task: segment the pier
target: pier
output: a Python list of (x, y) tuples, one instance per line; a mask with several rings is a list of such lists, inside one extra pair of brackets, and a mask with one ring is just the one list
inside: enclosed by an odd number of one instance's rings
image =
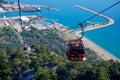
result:
[(60, 10), (57, 8), (47, 6), (43, 5), (40, 5), (41, 8), (45, 8), (45, 9), (58, 11)]
[[(80, 8), (87, 11), (97, 15), (97, 13), (99, 17), (100, 16), (108, 20), (109, 22), (108, 23), (103, 25), (99, 25), (95, 27), (86, 27), (85, 30), (86, 31), (92, 30), (100, 28), (109, 26), (114, 24), (115, 21), (111, 18), (102, 14), (98, 14), (97, 12), (91, 10), (79, 5), (74, 5), (75, 7)], [(80, 32), (81, 32), (81, 31), (80, 30)]]

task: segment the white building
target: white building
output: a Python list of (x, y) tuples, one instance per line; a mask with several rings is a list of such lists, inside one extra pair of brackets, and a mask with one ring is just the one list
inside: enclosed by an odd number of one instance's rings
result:
[(0, 12), (4, 12), (3, 8), (0, 8)]
[(23, 22), (29, 22), (30, 20), (28, 17), (24, 16), (22, 16), (21, 19)]

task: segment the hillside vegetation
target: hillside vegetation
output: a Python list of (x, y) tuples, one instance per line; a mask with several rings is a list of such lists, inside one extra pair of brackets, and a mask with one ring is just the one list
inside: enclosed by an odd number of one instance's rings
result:
[(85, 53), (87, 60), (85, 61), (80, 61), (74, 62), (68, 61), (65, 55), (65, 49), (66, 41), (65, 41), (58, 35), (56, 30), (38, 30), (34, 28), (30, 28), (33, 30), (27, 31), (24, 30), (21, 34), (21, 35), (29, 46), (34, 44), (35, 46), (34, 50), (31, 52), (26, 52), (22, 50), (22, 46), (23, 47), (18, 39), (18, 37), (13, 30), (9, 27), (4, 27), (0, 29), (0, 74), (0, 80), (28, 80), (32, 79), (39, 80), (116, 80), (120, 79), (120, 62), (116, 62), (112, 60), (108, 61), (104, 61), (104, 60), (97, 56), (95, 52), (87, 48), (85, 48)]
[[(39, 45), (37, 44), (42, 45), (44, 45), (48, 47), (48, 48), (54, 52), (55, 52), (60, 55), (63, 55), (64, 57), (65, 49), (66, 49), (65, 46), (66, 41), (64, 40), (58, 35), (56, 30), (38, 30), (34, 28), (30, 28), (32, 29), (29, 31), (22, 30), (24, 31), (21, 33), (21, 35), (27, 44), (28, 45)], [(8, 51), (13, 48), (20, 49), (20, 51), (23, 47), (22, 43), (21, 45), (19, 38), (18, 40), (18, 37), (12, 28), (8, 27), (2, 27), (4, 28), (0, 28), (0, 49), (3, 50)]]
[(65, 55), (62, 53), (65, 53), (66, 47), (65, 48), (66, 41), (64, 40), (60, 37), (59, 36), (57, 33), (57, 30), (52, 29), (54, 30), (38, 30), (32, 27), (30, 31), (26, 31), (24, 30), (21, 34), (27, 44), (32, 45), (37, 45), (38, 44), (47, 46), (49, 49), (55, 52), (60, 55)]
[(27, 56), (27, 53), (23, 51), (19, 50), (13, 49), (8, 52), (2, 51), (0, 51), (0, 63), (1, 61), (0, 68), (0, 80), (17, 80), (26, 79), (28, 80), (30, 77), (30, 79), (41, 80), (116, 80), (120, 79), (120, 63), (118, 62), (114, 62), (113, 60), (107, 61), (99, 61), (101, 62), (95, 61), (85, 61), (71, 62), (65, 59), (61, 56), (59, 56), (53, 53), (47, 47), (40, 45), (36, 46), (34, 52), (28, 52), (29, 56)]
[(0, 50), (3, 50), (7, 51), (13, 48), (17, 49), (21, 49), (22, 47), (22, 46), (19, 40), (18, 41), (18, 37), (15, 33), (14, 30), (9, 27), (2, 27), (4, 28), (0, 28)]

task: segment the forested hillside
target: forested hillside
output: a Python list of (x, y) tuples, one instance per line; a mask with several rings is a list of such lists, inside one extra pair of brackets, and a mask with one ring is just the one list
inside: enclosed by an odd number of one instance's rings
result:
[(8, 27), (2, 27), (4, 28), (0, 28), (0, 50), (4, 50), (7, 51), (13, 48), (17, 49), (21, 49), (22, 47), (22, 46), (19, 40), (18, 41), (18, 36), (17, 36), (12, 28)]
[(27, 44), (32, 45), (37, 45), (38, 44), (47, 46), (49, 49), (55, 52), (60, 55), (64, 55), (66, 49), (65, 45), (66, 43), (67, 42), (60, 37), (59, 36), (57, 33), (57, 30), (53, 29), (54, 30), (39, 30), (32, 27), (30, 31), (24, 31), (26, 30), (22, 31), (22, 33), (21, 34)]
[(66, 47), (66, 41), (64, 40), (58, 35), (56, 30), (38, 30), (34, 28), (30, 28), (33, 30), (27, 31), (24, 30), (21, 34), (21, 35), (25, 41), (28, 45), (33, 45), (34, 43), (35, 47), (34, 50), (30, 52), (23, 51), (22, 48), (23, 47), (19, 40), (18, 41), (18, 37), (13, 30), (9, 27), (4, 27), (0, 29), (0, 74), (0, 80), (29, 80), (33, 79), (38, 80), (116, 80), (120, 79), (120, 63), (116, 61), (116, 62), (112, 60), (108, 61), (104, 61), (104, 60), (97, 56), (95, 52), (87, 48), (85, 48), (85, 54), (87, 59), (86, 61), (82, 61), (74, 62), (68, 61), (65, 55), (65, 49), (66, 51), (65, 45)]
[[(60, 55), (64, 55), (66, 47), (65, 46), (66, 41), (64, 40), (58, 35), (56, 30), (38, 30), (34, 28), (30, 28), (32, 29), (29, 31), (23, 30), (22, 33), (20, 33), (24, 40), (25, 40), (26, 44), (31, 46), (32, 45), (44, 45), (46, 46), (51, 50), (56, 53)], [(20, 51), (23, 47), (22, 43), (21, 45), (19, 38), (18, 40), (18, 37), (12, 28), (8, 27), (2, 27), (4, 28), (0, 28), (0, 49), (3, 50), (7, 51), (13, 48), (20, 49)]]
[(23, 51), (19, 50), (13, 49), (8, 52), (2, 51), (1, 49), (0, 54), (0, 63), (1, 61), (0, 68), (0, 80), (21, 80), (19, 79), (26, 80), (32, 79), (39, 80), (116, 80), (120, 79), (120, 63), (118, 62), (114, 62), (113, 60), (107, 61), (92, 61), (92, 60), (73, 62), (66, 60), (68, 59), (63, 59), (63, 57), (55, 54), (50, 50), (46, 47), (41, 45), (37, 46), (35, 46), (35, 48), (34, 52), (28, 52), (29, 56), (27, 56), (27, 53)]

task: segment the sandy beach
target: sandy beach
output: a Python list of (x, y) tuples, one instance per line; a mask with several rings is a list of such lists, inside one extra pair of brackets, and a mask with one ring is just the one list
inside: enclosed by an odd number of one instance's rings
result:
[[(82, 40), (84, 44), (85, 49), (86, 48), (89, 48), (94, 51), (96, 52), (96, 54), (104, 60), (111, 60), (111, 59), (115, 61), (117, 60), (120, 61), (120, 60), (113, 55), (109, 52), (105, 50), (101, 47), (89, 39), (85, 37), (83, 37)], [(70, 30), (64, 33), (67, 34), (66, 37), (67, 40), (74, 40), (80, 38), (81, 34), (80, 35), (79, 31), (70, 31)], [(64, 28), (64, 30), (65, 30), (65, 29)]]
[(101, 47), (96, 44), (87, 38), (85, 37), (81, 40), (83, 40), (84, 45), (86, 48), (90, 48), (90, 49), (95, 51), (98, 56), (105, 60), (112, 60), (110, 59), (116, 60), (120, 60), (118, 59), (109, 52), (105, 50)]

